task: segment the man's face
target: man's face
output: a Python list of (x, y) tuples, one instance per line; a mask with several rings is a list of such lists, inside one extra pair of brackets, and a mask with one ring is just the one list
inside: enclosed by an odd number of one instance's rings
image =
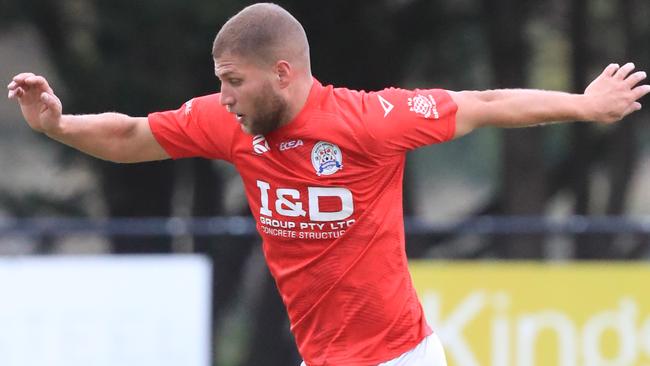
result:
[(280, 93), (276, 84), (277, 76), (273, 71), (271, 67), (265, 68), (252, 62), (248, 62), (242, 58), (227, 54), (215, 59), (215, 72), (221, 83), (221, 104), (225, 106), (229, 112), (235, 114), (244, 132), (254, 135), (260, 134), (264, 135), (278, 128), (285, 117), (288, 109), (287, 103)]

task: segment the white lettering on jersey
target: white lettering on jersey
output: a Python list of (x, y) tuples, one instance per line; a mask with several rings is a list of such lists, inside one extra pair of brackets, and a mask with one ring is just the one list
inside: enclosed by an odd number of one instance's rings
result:
[[(341, 187), (308, 187), (308, 206), (309, 220), (317, 222), (328, 222), (345, 220), (353, 214), (354, 210), (354, 206), (352, 193), (349, 189)], [(278, 214), (287, 217), (307, 216), (307, 212), (304, 210), (299, 191), (295, 189), (285, 188), (280, 188), (276, 190), (275, 210)], [(269, 183), (258, 180), (257, 187), (260, 188), (260, 214), (265, 216), (272, 217), (274, 213), (270, 210), (269, 201), (269, 191), (271, 187)], [(337, 197), (341, 203), (341, 209), (335, 212), (321, 211), (319, 199), (322, 197)]]
[(382, 107), (385, 113), (384, 112), (384, 117), (385, 119), (392, 110), (393, 110), (394, 106), (380, 95), (378, 93), (377, 96)]
[(261, 195), (261, 203), (260, 214), (263, 215), (268, 216), (272, 216), (272, 212), (268, 209), (269, 204), (269, 200), (268, 193), (270, 187), (269, 183), (257, 180), (257, 185), (260, 189)]
[[(352, 193), (347, 188), (317, 187), (308, 187), (309, 201), (309, 216), (312, 221), (336, 221), (343, 220), (351, 216), (354, 211)], [(339, 212), (320, 212), (319, 199), (321, 197), (337, 197), (341, 200), (342, 208)]]
[(280, 151), (284, 151), (302, 146), (304, 145), (303, 141), (300, 139), (296, 140), (294, 140), (283, 142), (280, 145), (279, 149)]
[[(275, 203), (276, 211), (281, 215), (291, 217), (306, 216), (306, 212), (302, 208), (302, 202), (293, 202), (286, 199), (286, 197), (290, 197), (296, 200), (300, 198), (300, 194), (298, 190), (292, 189), (277, 189), (276, 193), (277, 197), (276, 204)], [(286, 207), (287, 209), (283, 208)]]

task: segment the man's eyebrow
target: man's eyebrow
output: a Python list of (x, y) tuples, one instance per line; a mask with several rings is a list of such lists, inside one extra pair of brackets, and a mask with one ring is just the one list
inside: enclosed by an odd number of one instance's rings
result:
[(217, 72), (216, 71), (216, 76), (220, 79), (226, 78), (228, 77), (237, 76), (237, 72), (232, 70), (228, 70), (221, 73)]

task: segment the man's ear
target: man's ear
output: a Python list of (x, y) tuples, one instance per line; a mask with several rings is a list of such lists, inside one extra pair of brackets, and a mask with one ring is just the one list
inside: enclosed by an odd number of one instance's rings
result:
[(290, 62), (283, 60), (281, 60), (276, 63), (275, 70), (278, 80), (280, 88), (286, 88), (291, 82), (292, 76), (292, 68)]

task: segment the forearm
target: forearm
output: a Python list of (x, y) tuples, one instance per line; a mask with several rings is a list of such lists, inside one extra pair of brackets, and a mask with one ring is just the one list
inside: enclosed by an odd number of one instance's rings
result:
[(134, 154), (132, 150), (135, 145), (132, 141), (135, 137), (139, 119), (118, 113), (104, 113), (89, 115), (62, 115), (60, 124), (54, 130), (44, 131), (49, 137), (97, 158), (118, 162), (129, 162)]
[(512, 128), (532, 126), (555, 122), (582, 121), (591, 121), (597, 117), (596, 103), (585, 94), (572, 94), (563, 92), (526, 89), (500, 89), (497, 90), (451, 92), (452, 97), (458, 106), (456, 117), (456, 132), (455, 137), (460, 137), (479, 127), (490, 126)]
[(479, 92), (473, 92), (479, 103), (484, 104), (481, 109), (485, 111), (484, 118), (478, 120), (478, 126), (488, 126), (507, 127), (511, 128), (533, 126), (553, 122), (582, 121), (590, 120), (592, 117), (589, 112), (588, 99), (583, 95), (560, 92), (528, 89), (502, 89), (498, 90), (490, 90)]

